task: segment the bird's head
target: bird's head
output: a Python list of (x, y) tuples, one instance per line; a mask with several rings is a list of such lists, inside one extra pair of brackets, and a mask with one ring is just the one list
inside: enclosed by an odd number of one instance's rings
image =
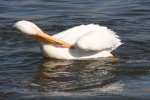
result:
[(61, 40), (53, 37), (45, 33), (35, 24), (29, 21), (21, 20), (23, 21), (19, 21), (14, 24), (14, 27), (21, 31), (22, 32), (28, 35), (30, 35), (37, 39), (38, 40), (42, 42), (50, 43), (51, 44), (62, 47), (66, 48), (70, 48), (72, 45)]
[(29, 21), (21, 20), (23, 21), (19, 21), (14, 24), (15, 25), (13, 26), (22, 32), (28, 35), (33, 35), (31, 36), (36, 35), (39, 33), (43, 33), (43, 32), (38, 26), (33, 23)]

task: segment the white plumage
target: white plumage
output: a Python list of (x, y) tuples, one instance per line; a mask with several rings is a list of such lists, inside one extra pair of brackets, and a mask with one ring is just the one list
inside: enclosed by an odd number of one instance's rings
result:
[(44, 44), (43, 46), (43, 50), (46, 54), (46, 55), (54, 58), (63, 59), (93, 59), (102, 57), (106, 57), (113, 56), (111, 53), (111, 51), (115, 49), (122, 44), (120, 40), (118, 35), (116, 35), (116, 33), (106, 27), (98, 25), (92, 24), (88, 24), (90, 25), (82, 25), (71, 28), (67, 30), (54, 35), (54, 37), (58, 38), (67, 42), (75, 45), (75, 48), (70, 48), (72, 49), (66, 48), (62, 48), (51, 46), (48, 44)]
[[(49, 44), (50, 43), (42, 43), (42, 49), (45, 55), (48, 57), (59, 59), (72, 59), (72, 60), (76, 59), (80, 60), (81, 59), (94, 59), (102, 57), (106, 57), (113, 56), (111, 53), (112, 51), (122, 44), (120, 40), (118, 35), (110, 29), (107, 28), (107, 27), (94, 24), (90, 24), (86, 25), (82, 25), (74, 27), (59, 33), (52, 36), (52, 37), (57, 38), (73, 45), (74, 45), (74, 48), (64, 48)], [(19, 29), (21, 28), (19, 27), (23, 27), (22, 24), (16, 24), (17, 28), (23, 32), (27, 32), (25, 30), (26, 29), (24, 26), (24, 30)], [(35, 30), (33, 29), (34, 30), (33, 32), (35, 32)], [(33, 33), (32, 32), (28, 32), (31, 33)], [(28, 26), (30, 26), (29, 24)]]

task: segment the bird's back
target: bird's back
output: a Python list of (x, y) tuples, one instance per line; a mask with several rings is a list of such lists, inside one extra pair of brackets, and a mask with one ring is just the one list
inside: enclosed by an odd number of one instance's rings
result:
[(87, 24), (89, 25), (84, 25), (76, 26), (61, 32), (54, 35), (54, 37), (61, 39), (72, 44), (74, 44), (79, 38), (93, 30), (95, 30), (99, 28), (99, 25), (93, 24)]
[(84, 25), (76, 26), (74, 27), (59, 33), (54, 35), (54, 37), (56, 37), (65, 41), (72, 44), (76, 44), (79, 48), (87, 50), (96, 50), (96, 51), (108, 49), (113, 50), (115, 49), (122, 44), (120, 39), (119, 38), (119, 37), (115, 32), (110, 29), (107, 28), (107, 27), (95, 24), (87, 24), (89, 25)]

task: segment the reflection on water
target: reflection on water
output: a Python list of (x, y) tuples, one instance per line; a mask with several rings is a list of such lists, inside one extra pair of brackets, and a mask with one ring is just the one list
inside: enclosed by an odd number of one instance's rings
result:
[(115, 67), (112, 66), (112, 59), (116, 59), (115, 58), (111, 58), (109, 59), (105, 59), (89, 61), (74, 61), (56, 60), (45, 60), (44, 62), (39, 69), (38, 73), (34, 76), (33, 81), (34, 82), (30, 85), (35, 88), (36, 87), (41, 91), (87, 91), (91, 90), (95, 88), (100, 88), (104, 87), (106, 88), (107, 86), (116, 82), (116, 75), (111, 71), (115, 70)]

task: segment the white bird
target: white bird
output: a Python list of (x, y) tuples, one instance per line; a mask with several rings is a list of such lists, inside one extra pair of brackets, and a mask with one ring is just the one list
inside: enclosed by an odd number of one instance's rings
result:
[(25, 34), (33, 36), (35, 38), (40, 41), (42, 46), (42, 50), (47, 57), (49, 57), (59, 59), (77, 60), (86, 59), (96, 59), (102, 57), (108, 57), (113, 56), (111, 53), (111, 52), (122, 44), (120, 39), (118, 35), (110, 29), (107, 28), (107, 27), (94, 24), (83, 25), (77, 26), (74, 27), (59, 33), (52, 36), (49, 35), (42, 31), (38, 26), (31, 22), (22, 20), (15, 23), (14, 26), (15, 27)]

